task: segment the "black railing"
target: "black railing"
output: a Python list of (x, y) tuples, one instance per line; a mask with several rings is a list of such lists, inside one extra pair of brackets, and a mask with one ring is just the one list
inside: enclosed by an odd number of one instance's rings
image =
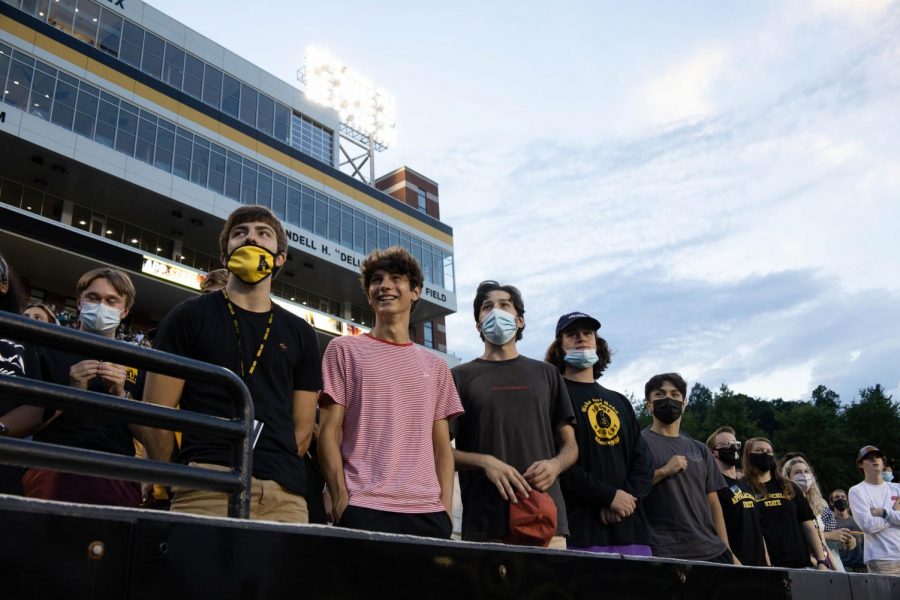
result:
[(228, 516), (248, 519), (252, 471), (252, 438), (254, 409), (248, 389), (239, 377), (227, 369), (199, 361), (45, 323), (0, 311), (0, 336), (22, 343), (52, 347), (178, 378), (195, 380), (223, 386), (232, 400), (235, 417), (227, 419), (164, 407), (22, 377), (0, 376), (0, 398), (23, 404), (114, 417), (126, 422), (169, 430), (211, 435), (228, 439), (233, 449), (231, 471), (223, 472), (171, 463), (0, 436), (0, 463), (43, 468), (87, 475), (225, 491), (229, 494)]

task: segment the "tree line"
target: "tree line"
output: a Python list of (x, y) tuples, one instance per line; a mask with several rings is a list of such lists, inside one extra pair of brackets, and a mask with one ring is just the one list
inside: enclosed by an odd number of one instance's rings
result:
[[(728, 425), (734, 428), (740, 441), (754, 437), (765, 437), (773, 442), (778, 457), (795, 450), (804, 453), (815, 471), (824, 497), (836, 488), (847, 489), (863, 479), (855, 466), (856, 454), (863, 445), (875, 445), (890, 457), (900, 457), (900, 403), (893, 401), (880, 383), (861, 389), (851, 403), (842, 405), (839, 394), (820, 384), (807, 401), (788, 401), (753, 397), (733, 391), (723, 383), (715, 393), (701, 383), (696, 383), (691, 390), (681, 426), (682, 431), (704, 443), (711, 432), (721, 426)], [(641, 425), (648, 426), (653, 420), (643, 401), (632, 399)]]

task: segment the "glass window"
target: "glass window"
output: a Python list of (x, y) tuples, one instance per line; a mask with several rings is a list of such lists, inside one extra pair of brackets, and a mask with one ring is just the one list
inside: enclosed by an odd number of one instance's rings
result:
[(240, 111), (240, 120), (250, 125), (255, 127), (256, 125), (258, 98), (258, 92), (251, 87), (241, 84)]
[(287, 181), (285, 177), (278, 174), (273, 174), (272, 209), (280, 220), (284, 220), (286, 216)]
[(149, 164), (154, 164), (154, 155), (157, 127), (157, 118), (141, 109), (140, 114), (135, 152), (135, 157)]
[(83, 83), (79, 87), (76, 106), (76, 110), (74, 126), (74, 131), (79, 134), (89, 138), (93, 138), (99, 102), (98, 97), (98, 89)]
[(193, 143), (193, 136), (190, 132), (178, 127), (176, 136), (173, 169), (173, 174), (184, 179), (189, 179), (189, 175), (191, 167), (191, 154)]
[(286, 105), (275, 102), (275, 109), (274, 132), (274, 138), (285, 143), (290, 143), (290, 125), (291, 111)]
[(202, 98), (204, 63), (190, 54), (186, 54), (185, 59), (184, 81), (183, 86), (184, 91), (190, 95), (198, 99)]
[[(21, 4), (21, 9), (28, 14), (35, 16), (41, 20), (46, 21), (49, 9), (49, 0), (23, 0)], [(13, 6), (17, 3), (13, 2)]]
[[(302, 227), (309, 231), (315, 231), (315, 197), (313, 193), (310, 189), (304, 187), (301, 192), (302, 206), (302, 213), (300, 223)], [(297, 223), (298, 221), (292, 219), (292, 222)]]
[(165, 43), (163, 39), (149, 32), (145, 32), (143, 54), (141, 62), (141, 70), (160, 80), (162, 73), (162, 68), (164, 55)]
[(237, 118), (239, 112), (240, 102), (240, 91), (241, 85), (238, 80), (226, 74), (223, 77), (222, 111), (231, 116)]
[(184, 72), (185, 56), (184, 51), (170, 44), (165, 44), (165, 55), (163, 69), (163, 81), (178, 89), (182, 88)]
[(211, 144), (209, 173), (208, 188), (220, 194), (224, 194), (226, 166), (226, 152), (224, 148), (215, 144)]
[(23, 186), (9, 180), (3, 180), (0, 189), (0, 202), (18, 207), (20, 206), (23, 193)]
[(267, 168), (260, 166), (258, 168), (257, 199), (257, 204), (271, 208), (272, 180), (272, 171)]
[[(38, 69), (34, 72), (34, 76), (29, 104), (29, 112), (36, 115), (45, 120), (50, 120), (51, 99), (54, 94), (54, 88), (56, 81), (55, 70), (45, 64), (46, 69)], [(48, 70), (55, 73), (53, 75), (43, 72)]]
[(120, 107), (117, 124), (116, 150), (133, 156), (136, 138), (138, 121), (138, 108), (132, 104), (122, 101)]
[(33, 74), (33, 68), (30, 64), (26, 64), (14, 58), (11, 62), (9, 74), (4, 96), (5, 102), (23, 110), (26, 110)]
[(119, 220), (111, 218), (107, 218), (106, 223), (106, 228), (104, 232), (104, 237), (118, 242), (122, 242), (124, 234), (124, 223)]
[(424, 323), (423, 327), (424, 337), (424, 346), (428, 348), (434, 348), (433, 323), (429, 321)]
[(191, 173), (190, 180), (194, 183), (206, 187), (208, 178), (210, 154), (209, 147), (209, 142), (198, 137), (194, 138), (193, 154), (191, 162)]
[(230, 152), (227, 154), (226, 172), (225, 195), (230, 198), (236, 200), (240, 200), (241, 172), (242, 169), (240, 157), (239, 157)]
[(123, 24), (122, 33), (122, 39), (119, 57), (127, 63), (136, 68), (140, 68), (143, 46), (144, 30), (138, 26), (126, 20)]
[(243, 165), (242, 173), (241, 198), (241, 202), (245, 204), (256, 204), (256, 196), (257, 174), (255, 165), (247, 161)]
[(175, 139), (175, 126), (161, 118), (158, 123), (154, 163), (155, 166), (167, 172), (171, 172), (173, 163)]
[(75, 15), (75, 0), (55, 0), (50, 4), (48, 22), (51, 25), (67, 33), (71, 34)]
[(418, 210), (424, 213), (428, 212), (427, 211), (427, 198), (425, 190), (419, 189), (417, 190)]
[(114, 146), (118, 113), (118, 101), (108, 94), (102, 93), (99, 107), (95, 135), (94, 140), (109, 147)]
[(263, 94), (259, 94), (259, 102), (257, 124), (258, 129), (264, 133), (271, 136), (273, 135), (273, 125), (275, 105), (274, 100)]
[(157, 237), (156, 255), (169, 259), (173, 259), (174, 249), (174, 240), (161, 235)]
[(206, 63), (204, 66), (202, 101), (218, 109), (222, 104), (222, 97), (223, 73), (219, 70)]
[(6, 78), (9, 71), (9, 67), (11, 60), (11, 49), (7, 46), (0, 44), (0, 101), (2, 101), (7, 91), (6, 82)]
[(77, 205), (73, 205), (72, 218), (72, 226), (81, 229), (85, 231), (89, 231), (91, 219), (91, 211), (84, 207)]
[(60, 78), (56, 85), (54, 97), (53, 110), (51, 120), (54, 124), (59, 125), (68, 129), (72, 129), (75, 113), (75, 109), (77, 94), (77, 88), (73, 85)]
[(288, 222), (296, 224), (302, 222), (307, 224), (303, 226), (311, 232), (313, 228), (313, 216), (312, 209), (308, 212), (303, 211), (301, 216), (301, 205), (306, 203), (306, 199), (303, 195), (306, 190), (301, 190), (300, 186), (292, 181), (288, 181), (287, 212), (286, 218)]
[(106, 9), (102, 9), (100, 14), (97, 46), (105, 52), (113, 56), (118, 57), (122, 34), (123, 19), (111, 11)]
[(73, 36), (92, 46), (96, 45), (97, 39), (98, 24), (100, 13), (100, 7), (91, 0), (78, 0), (75, 16)]

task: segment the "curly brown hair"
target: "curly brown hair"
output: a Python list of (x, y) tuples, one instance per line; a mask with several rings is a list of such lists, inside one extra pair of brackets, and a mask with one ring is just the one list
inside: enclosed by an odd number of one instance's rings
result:
[[(595, 333), (596, 349), (598, 360), (593, 366), (593, 379), (598, 379), (609, 365), (611, 361), (611, 353), (607, 341)], [(562, 331), (547, 349), (544, 360), (549, 363), (555, 366), (561, 374), (565, 374), (565, 352), (562, 347)]]
[[(411, 291), (418, 288), (421, 292), (424, 282), (424, 276), (420, 265), (410, 252), (399, 246), (392, 246), (383, 250), (376, 249), (371, 252), (362, 263), (359, 280), (364, 292), (368, 297), (368, 289), (375, 271), (382, 270), (393, 275), (404, 275), (408, 278)], [(413, 311), (419, 300), (412, 302)]]

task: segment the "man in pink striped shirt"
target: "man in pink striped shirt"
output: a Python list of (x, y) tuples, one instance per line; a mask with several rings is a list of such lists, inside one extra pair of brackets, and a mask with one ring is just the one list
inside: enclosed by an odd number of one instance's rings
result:
[(410, 314), (420, 296), (424, 278), (420, 266), (407, 251), (397, 246), (372, 252), (361, 265), (361, 283), (377, 319), (371, 332), (359, 337), (338, 337), (329, 343), (322, 362), (324, 387), (320, 400), (319, 456), (333, 503), (333, 518), (337, 525), (355, 529), (443, 538), (450, 538), (454, 466), (448, 422), (464, 412), (446, 361), (409, 341)]

